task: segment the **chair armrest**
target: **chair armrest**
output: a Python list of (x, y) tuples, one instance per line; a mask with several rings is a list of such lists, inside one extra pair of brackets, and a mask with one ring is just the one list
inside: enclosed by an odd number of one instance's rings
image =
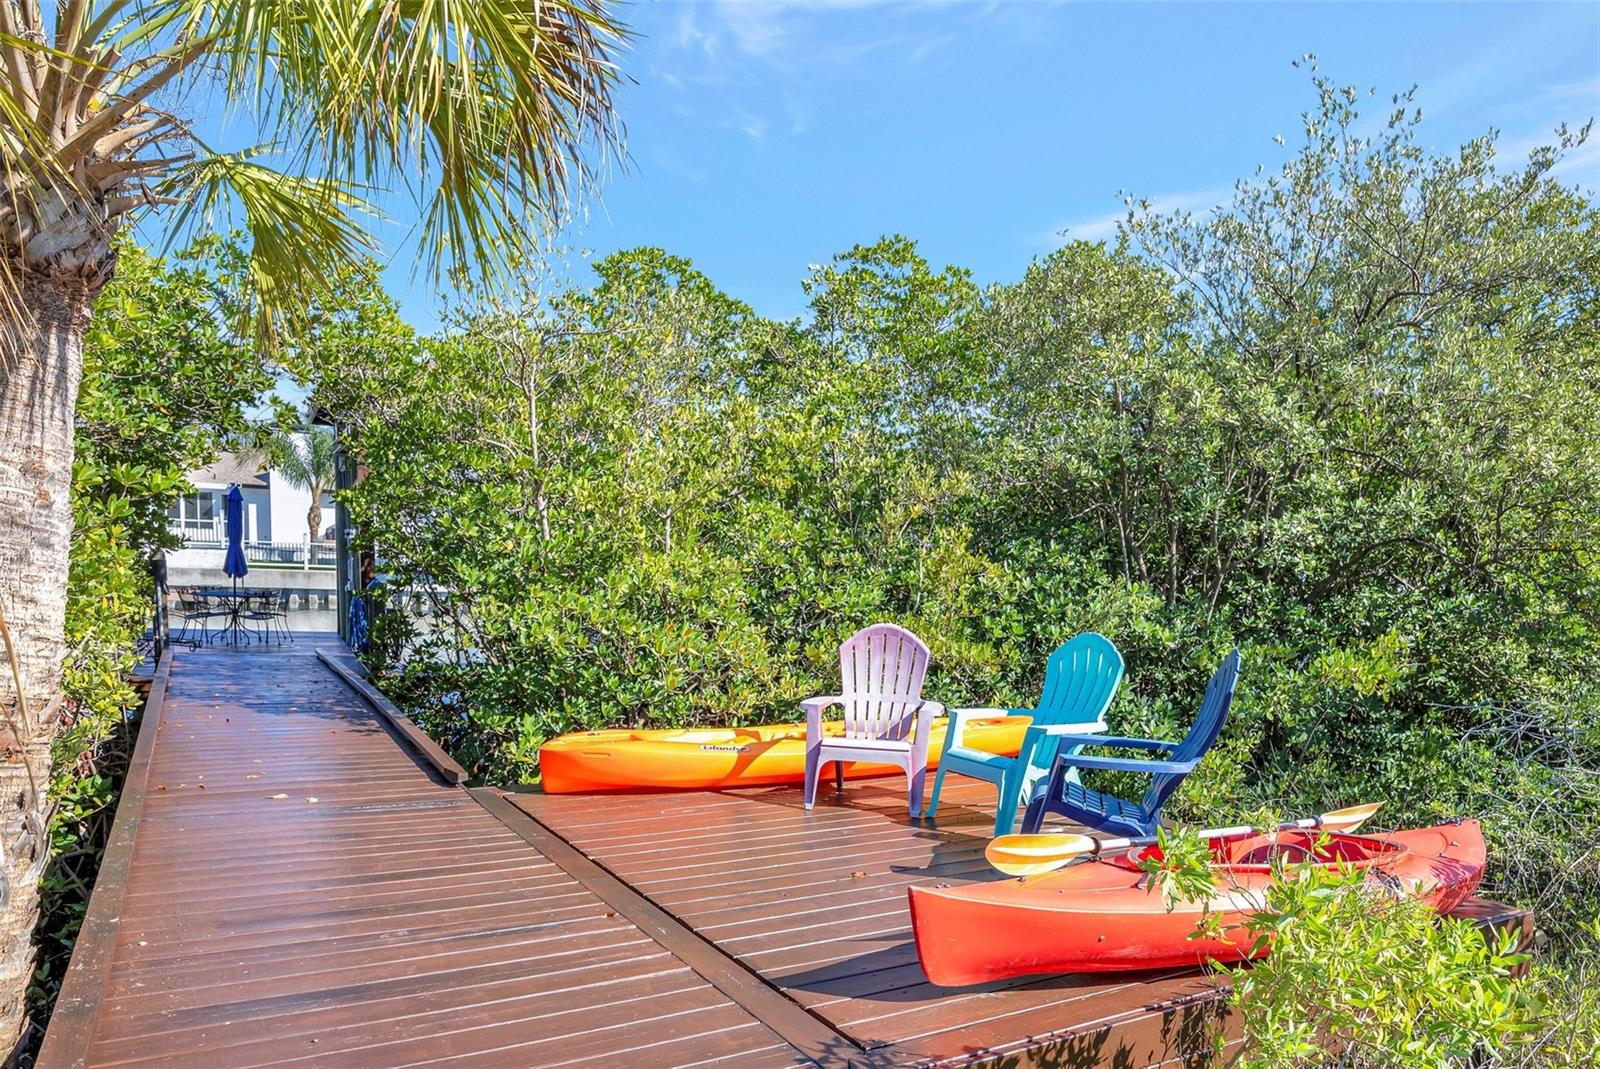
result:
[(814, 697), (802, 700), (801, 704), (806, 716), (806, 735), (808, 748), (819, 745), (822, 739), (822, 711), (832, 705), (841, 704), (843, 700), (840, 695)]
[(1161, 741), (1082, 733), (1080, 725), (1060, 725), (1041, 728), (1045, 733), (1058, 737), (1059, 744), (1064, 747), (1076, 745), (1118, 747), (1140, 749), (1150, 751), (1172, 751), (1178, 744)]
[(961, 745), (965, 728), (970, 721), (977, 719), (989, 719), (1033, 715), (1031, 710), (1001, 708), (997, 707), (963, 707), (949, 710), (949, 718), (945, 739), (944, 752)]
[(1058, 754), (1056, 768), (1069, 766), (1083, 769), (1142, 773), (1155, 775), (1172, 774), (1187, 774), (1197, 766), (1198, 760), (1176, 762), (1118, 758), (1108, 758), (1066, 754)]

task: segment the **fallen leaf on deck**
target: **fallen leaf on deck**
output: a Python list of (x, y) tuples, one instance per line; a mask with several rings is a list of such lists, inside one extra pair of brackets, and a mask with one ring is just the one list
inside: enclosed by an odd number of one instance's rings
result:
[(850, 875), (852, 879), (861, 879), (866, 877), (867, 873), (863, 871), (852, 871)]
[(280, 793), (268, 797), (268, 800), (284, 800), (288, 798), (287, 793)]
[(314, 796), (308, 796), (306, 799), (307, 803), (316, 803), (318, 800), (318, 798)]

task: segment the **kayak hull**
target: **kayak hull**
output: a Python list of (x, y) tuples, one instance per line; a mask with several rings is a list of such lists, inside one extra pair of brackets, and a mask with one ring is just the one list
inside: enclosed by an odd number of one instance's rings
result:
[[(540, 750), (541, 785), (546, 793), (585, 793), (654, 790), (706, 790), (802, 783), (805, 770), (805, 724), (792, 724), (747, 728), (578, 732), (551, 739)], [(968, 722), (963, 733), (963, 746), (1005, 756), (1016, 756), (1031, 720), (1026, 715), (977, 719)], [(896, 765), (845, 761), (847, 779), (905, 773)], [(929, 769), (936, 769), (944, 741), (946, 718), (935, 718), (929, 740)], [(842, 731), (840, 723), (829, 723), (825, 729), (830, 735)]]
[[(1261, 904), (1271, 873), (1268, 864), (1218, 865), (1218, 891), (1209, 906), (1222, 920), (1221, 937), (1191, 939), (1202, 912), (1200, 904), (1181, 903), (1169, 914), (1159, 894), (1148, 891), (1141, 871), (1126, 857), (1077, 864), (1043, 877), (942, 888), (913, 886), (909, 891), (912, 922), (919, 958), (930, 981), (943, 986), (963, 986), (1027, 975), (1190, 967), (1207, 962), (1239, 962), (1252, 955), (1251, 935), (1240, 927)], [(1475, 820), (1375, 837), (1337, 836), (1334, 840), (1382, 844), (1375, 857), (1353, 862), (1381, 873), (1385, 884), (1421, 894), (1439, 913), (1453, 910), (1477, 889), (1487, 859), (1481, 828)], [(1213, 843), (1214, 850), (1257, 850), (1266, 840), (1260, 837), (1238, 844)], [(1312, 841), (1316, 833), (1293, 833)]]

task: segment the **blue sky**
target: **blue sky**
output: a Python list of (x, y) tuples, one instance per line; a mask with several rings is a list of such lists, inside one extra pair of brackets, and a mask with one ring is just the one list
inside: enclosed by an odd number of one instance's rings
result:
[[(1120, 214), (1119, 189), (1168, 207), (1205, 208), (1225, 198), (1234, 179), (1277, 164), (1299, 143), (1299, 114), (1314, 102), (1308, 76), (1290, 62), (1309, 51), (1335, 81), (1379, 90), (1370, 113), (1382, 113), (1392, 92), (1418, 84), (1425, 142), (1442, 150), (1498, 126), (1506, 149), (1520, 158), (1563, 120), (1576, 125), (1600, 112), (1600, 4), (1116, 4), (646, 0), (619, 8), (639, 35), (621, 62), (636, 82), (619, 95), (630, 154), (560, 241), (597, 254), (650, 243), (689, 257), (724, 289), (771, 316), (799, 315), (806, 266), (885, 233), (910, 234), (932, 261), (970, 266), (983, 282), (1012, 279), (1059, 242), (1063, 227), (1079, 238), (1107, 238)], [(400, 243), (388, 280), (413, 325), (431, 330), (438, 304), (428, 285), (413, 280), (410, 253)], [(1563, 168), (1567, 180), (1600, 189), (1599, 136)]]

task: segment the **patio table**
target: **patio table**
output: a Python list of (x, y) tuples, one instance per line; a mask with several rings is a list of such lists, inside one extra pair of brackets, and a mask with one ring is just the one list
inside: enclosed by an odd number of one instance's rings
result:
[(237, 645), (242, 635), (248, 640), (250, 634), (243, 621), (243, 615), (249, 600), (263, 596), (263, 590), (242, 588), (203, 588), (195, 591), (196, 596), (206, 600), (220, 602), (227, 616), (227, 623), (210, 638), (217, 641), (228, 635), (230, 644)]

